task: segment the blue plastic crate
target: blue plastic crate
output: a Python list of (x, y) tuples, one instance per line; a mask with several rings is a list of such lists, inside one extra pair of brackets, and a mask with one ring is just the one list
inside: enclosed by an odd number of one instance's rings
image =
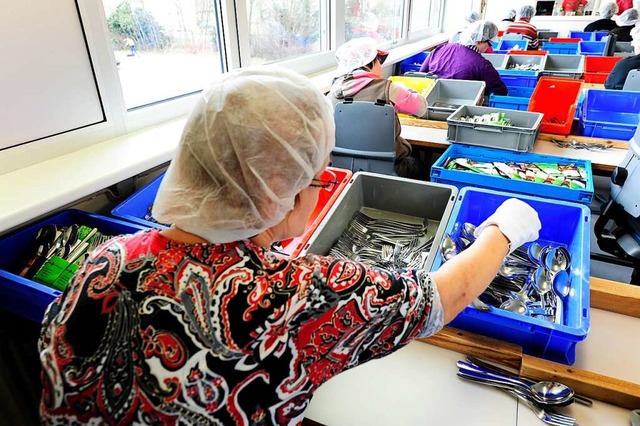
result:
[(420, 71), (421, 66), (424, 61), (428, 56), (430, 52), (421, 52), (417, 54), (404, 60), (399, 63), (400, 72), (401, 76), (407, 72), (414, 71)]
[(535, 71), (509, 70), (503, 69), (497, 71), (498, 72), (502, 81), (504, 82), (507, 87), (535, 87), (537, 83), (538, 79), (539, 72)]
[[(571, 292), (564, 306), (564, 320), (561, 325), (495, 308), (486, 313), (467, 306), (451, 323), (451, 326), (517, 344), (522, 346), (525, 353), (565, 364), (573, 364), (575, 360), (575, 352), (577, 343), (585, 339), (590, 327), (590, 287), (589, 283), (590, 267), (590, 224), (590, 210), (585, 206), (537, 197), (531, 197), (477, 188), (464, 188), (459, 193), (445, 232), (455, 236), (461, 224), (467, 222), (478, 225), (491, 215), (499, 205), (507, 199), (513, 197), (523, 200), (537, 211), (542, 225), (538, 242), (542, 244), (562, 245), (567, 248), (571, 256)], [(436, 271), (442, 264), (441, 256), (437, 256), (430, 271)]]
[(541, 49), (549, 52), (549, 54), (577, 54), (579, 49), (579, 43), (573, 43), (551, 42), (543, 42)]
[(33, 242), (39, 229), (46, 224), (53, 224), (63, 226), (74, 224), (85, 225), (98, 228), (99, 231), (107, 235), (115, 235), (135, 233), (145, 228), (138, 225), (78, 210), (65, 210), (39, 222), (31, 225), (0, 239), (0, 309), (5, 309), (37, 322), (42, 321), (44, 313), (47, 307), (61, 292), (55, 289), (20, 276), (14, 273), (31, 253)]
[(609, 32), (607, 31), (597, 31), (592, 34), (594, 34), (593, 41), (601, 41), (602, 39), (603, 38), (609, 35)]
[(507, 86), (509, 96), (515, 97), (526, 98), (530, 99), (536, 87), (509, 86)]
[[(563, 201), (576, 202), (589, 205), (593, 199), (594, 193), (593, 175), (590, 161), (577, 159), (536, 154), (528, 152), (517, 152), (459, 144), (452, 144), (433, 165), (431, 169), (431, 181), (451, 185), (462, 188), (467, 186), (500, 190), (529, 195), (555, 199)], [(486, 176), (471, 172), (456, 170), (447, 170), (444, 166), (447, 158), (466, 158), (479, 162), (492, 162), (496, 161), (505, 162), (556, 163), (574, 164), (585, 169), (587, 174), (587, 184), (585, 189), (580, 190), (523, 180), (515, 180), (492, 176)]]
[(579, 38), (583, 40), (584, 41), (594, 41), (594, 33), (592, 32), (576, 31), (570, 31), (569, 34), (569, 38)]
[(583, 104), (586, 93), (589, 89), (583, 89), (581, 91), (578, 99), (576, 111), (574, 115), (574, 119), (580, 119), (582, 115), (582, 112)]
[(584, 136), (622, 140), (629, 140), (633, 136), (640, 121), (640, 92), (613, 90), (599, 90), (591, 89), (586, 92), (582, 107), (582, 116), (580, 120), (580, 133)]
[(497, 49), (500, 50), (508, 51), (516, 49), (517, 50), (527, 50), (528, 46), (528, 40), (521, 40), (503, 39), (497, 44)]
[(156, 178), (127, 199), (112, 210), (111, 214), (116, 217), (149, 227), (164, 229), (168, 227), (145, 219), (149, 207), (154, 201), (160, 185), (165, 173), (163, 173)]
[(509, 50), (500, 50), (496, 49), (491, 52), (493, 54), (508, 54), (509, 52)]
[(489, 98), (489, 105), (490, 107), (523, 111), (527, 111), (530, 97), (503, 96), (491, 94)]
[(598, 41), (600, 42), (592, 41), (584, 41), (579, 43), (579, 49), (578, 53), (587, 56), (604, 56), (606, 46), (606, 42)]

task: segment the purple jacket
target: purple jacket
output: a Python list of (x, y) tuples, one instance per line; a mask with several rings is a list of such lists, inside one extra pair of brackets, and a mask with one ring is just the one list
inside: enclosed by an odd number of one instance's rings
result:
[(485, 94), (506, 95), (508, 92), (507, 87), (501, 79), (497, 71), (490, 62), (479, 53), (460, 44), (456, 43), (447, 43), (436, 48), (425, 60), (420, 69), (421, 72), (430, 72), (443, 79), (455, 79), (483, 81), (486, 83)]

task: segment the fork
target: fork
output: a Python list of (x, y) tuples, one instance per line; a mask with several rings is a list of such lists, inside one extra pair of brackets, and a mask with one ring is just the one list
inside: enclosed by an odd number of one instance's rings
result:
[(578, 426), (578, 425), (574, 417), (569, 416), (554, 412), (543, 408), (529, 399), (518, 390), (512, 389), (500, 388), (500, 389), (526, 403), (527, 405), (539, 419), (548, 424), (556, 426)]

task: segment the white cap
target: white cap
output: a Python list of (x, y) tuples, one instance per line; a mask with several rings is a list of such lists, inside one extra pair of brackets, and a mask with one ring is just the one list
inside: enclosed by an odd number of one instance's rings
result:
[(628, 9), (623, 12), (618, 16), (616, 17), (615, 21), (618, 26), (630, 26), (635, 24), (638, 20), (638, 10), (631, 8), (633, 9)]
[(490, 40), (497, 36), (498, 30), (497, 26), (493, 22), (486, 20), (481, 20), (473, 23), (463, 30), (458, 41), (461, 44), (468, 46), (472, 46), (479, 42)]
[(472, 23), (477, 21), (480, 19), (480, 15), (477, 12), (473, 11), (468, 13), (465, 16), (465, 21), (468, 23)]
[(602, 4), (601, 5), (599, 11), (601, 18), (605, 19), (609, 19), (618, 11), (618, 7), (616, 3), (612, 1), (610, 2), (606, 2)]
[(340, 72), (349, 72), (362, 67), (372, 62), (376, 57), (381, 56), (381, 63), (385, 60), (388, 52), (378, 49), (378, 44), (373, 38), (367, 37), (362, 37), (350, 40), (339, 47), (336, 51), (335, 55)]
[(522, 18), (529, 19), (533, 17), (535, 13), (535, 9), (530, 5), (526, 5), (521, 7), (520, 12), (520, 18)]
[(296, 195), (310, 184), (314, 176), (321, 171), (335, 144), (335, 130), (332, 104), (308, 78), (283, 68), (270, 66), (240, 69), (223, 74), (202, 96), (187, 120), (177, 151), (161, 184), (154, 203), (152, 214), (159, 222), (174, 224), (181, 229), (199, 236), (212, 243), (222, 243), (247, 239), (281, 222), (294, 207)]

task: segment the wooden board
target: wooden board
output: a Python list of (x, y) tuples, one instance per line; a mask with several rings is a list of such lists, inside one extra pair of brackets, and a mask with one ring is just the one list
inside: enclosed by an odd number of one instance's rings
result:
[(590, 303), (591, 307), (640, 318), (640, 287), (599, 278), (590, 277), (590, 295), (591, 299)]
[(637, 409), (640, 405), (640, 385), (569, 366), (526, 355), (523, 355), (520, 371), (521, 376), (537, 380), (549, 380), (561, 382), (571, 387), (578, 394), (629, 409)]

